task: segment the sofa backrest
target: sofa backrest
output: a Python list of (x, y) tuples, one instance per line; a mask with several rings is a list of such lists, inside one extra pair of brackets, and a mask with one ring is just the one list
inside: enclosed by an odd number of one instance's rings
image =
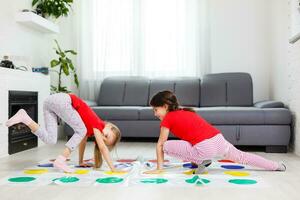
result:
[(101, 85), (99, 95), (97, 102), (99, 106), (149, 106), (149, 102), (152, 96), (158, 92), (164, 90), (169, 90), (175, 93), (181, 105), (186, 106), (199, 106), (200, 94), (200, 78), (186, 78), (186, 77), (167, 79), (161, 78), (149, 79), (145, 77), (133, 76), (121, 76), (119, 77), (109, 77), (104, 79)]
[(253, 106), (253, 90), (252, 79), (249, 73), (219, 73), (217, 74), (208, 74), (203, 77), (201, 84), (201, 92), (200, 107), (219, 106)]
[(109, 77), (104, 79), (101, 85), (99, 95), (97, 102), (99, 106), (146, 106), (148, 101), (149, 87), (149, 79), (145, 77), (135, 76), (123, 76), (121, 77)]
[(149, 106), (149, 102), (153, 95), (162, 90), (169, 90), (175, 93), (181, 106), (201, 107), (224, 106), (253, 106), (253, 89), (251, 76), (247, 73), (220, 73), (218, 74), (208, 74), (203, 77), (201, 84), (199, 78), (189, 77), (167, 78), (159, 78), (149, 79), (145, 77), (137, 76), (131, 76), (109, 77), (104, 80), (101, 85), (99, 96), (97, 101), (99, 106)]

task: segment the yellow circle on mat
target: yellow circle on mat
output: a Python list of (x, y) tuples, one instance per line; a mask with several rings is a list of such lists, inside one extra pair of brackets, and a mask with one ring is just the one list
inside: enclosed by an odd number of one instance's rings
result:
[(48, 172), (48, 170), (46, 169), (28, 169), (30, 170), (25, 170), (24, 173), (27, 174), (43, 174)]
[(243, 176), (247, 176), (251, 175), (247, 172), (235, 171), (225, 171), (224, 173), (228, 175), (235, 176), (240, 176), (238, 177)]
[(129, 173), (124, 171), (125, 172), (119, 172), (105, 171), (107, 172), (103, 172), (107, 175), (123, 175)]
[[(189, 170), (182, 173), (188, 175), (193, 175), (195, 172), (195, 170)], [(205, 175), (209, 173), (206, 171), (202, 173), (201, 174)]]
[(84, 174), (88, 174), (89, 172), (89, 170), (83, 169), (78, 169), (80, 170), (75, 170), (77, 171), (73, 172), (73, 174), (77, 174), (81, 175)]

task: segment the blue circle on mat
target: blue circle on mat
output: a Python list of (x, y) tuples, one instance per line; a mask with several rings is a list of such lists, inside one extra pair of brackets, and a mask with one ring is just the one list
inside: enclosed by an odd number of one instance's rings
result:
[(193, 169), (197, 168), (197, 166), (192, 164), (193, 163), (186, 163), (182, 165), (184, 166), (182, 167), (187, 168)]
[(245, 167), (244, 166), (234, 165), (221, 165), (222, 168), (229, 169), (244, 169)]
[(38, 167), (53, 167), (53, 163), (48, 163), (46, 164), (39, 164)]

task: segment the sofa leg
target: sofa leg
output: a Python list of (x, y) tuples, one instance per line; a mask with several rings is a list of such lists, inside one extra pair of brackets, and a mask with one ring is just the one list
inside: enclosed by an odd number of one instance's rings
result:
[(287, 153), (288, 148), (286, 147), (288, 146), (266, 146), (265, 148), (265, 152), (268, 153)]

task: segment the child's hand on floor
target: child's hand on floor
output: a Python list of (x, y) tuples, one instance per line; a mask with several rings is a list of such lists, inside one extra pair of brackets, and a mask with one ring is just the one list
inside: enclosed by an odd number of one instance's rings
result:
[(145, 174), (160, 174), (164, 172), (165, 171), (161, 169), (157, 169), (155, 170), (151, 170), (143, 172)]

